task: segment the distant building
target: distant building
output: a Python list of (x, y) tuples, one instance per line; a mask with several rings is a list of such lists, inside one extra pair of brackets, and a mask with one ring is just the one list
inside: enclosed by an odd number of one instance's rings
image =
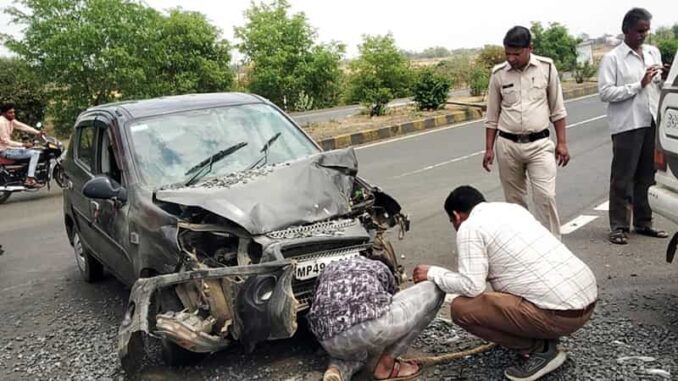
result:
[(587, 40), (577, 45), (577, 61), (576, 59), (578, 65), (583, 65), (586, 63), (593, 65), (593, 48), (594, 40)]
[(610, 37), (606, 38), (605, 44), (608, 46), (614, 47), (620, 44), (623, 40), (623, 34), (622, 36), (612, 37)]

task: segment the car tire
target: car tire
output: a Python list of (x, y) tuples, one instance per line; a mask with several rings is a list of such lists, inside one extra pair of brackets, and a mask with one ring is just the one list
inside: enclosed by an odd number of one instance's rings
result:
[[(188, 350), (167, 339), (161, 338), (160, 341), (161, 356), (166, 365), (173, 367), (181, 367), (195, 364), (204, 358), (207, 354), (194, 352)], [(184, 309), (183, 305), (172, 289), (164, 289), (156, 293), (158, 312), (163, 313), (169, 311), (180, 311)]]
[(0, 204), (2, 204), (8, 200), (11, 195), (12, 192), (7, 191), (4, 191), (0, 192)]
[(86, 282), (93, 283), (102, 279), (104, 275), (104, 269), (102, 264), (98, 260), (93, 257), (85, 247), (78, 231), (74, 229), (72, 240), (72, 244), (77, 266), (81, 275)]

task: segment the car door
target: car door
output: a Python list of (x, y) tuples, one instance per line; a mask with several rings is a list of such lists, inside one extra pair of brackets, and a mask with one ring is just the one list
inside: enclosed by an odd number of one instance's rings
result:
[(68, 186), (66, 191), (70, 200), (76, 227), (84, 244), (100, 262), (108, 264), (108, 261), (97, 248), (99, 237), (92, 223), (92, 201), (84, 196), (83, 189), (85, 183), (94, 177), (97, 172), (96, 152), (97, 130), (94, 126), (95, 116), (91, 115), (80, 119), (75, 128), (74, 148), (72, 146), (72, 160), (65, 162), (65, 168), (68, 178)]
[[(136, 278), (134, 268), (134, 264), (129, 251), (129, 232), (128, 215), (130, 206), (128, 202), (123, 203), (116, 200), (91, 200), (92, 210), (92, 224), (100, 239), (96, 247), (106, 259), (111, 271), (125, 283), (132, 284)], [(120, 169), (120, 160), (114, 135), (112, 130), (114, 126), (110, 117), (105, 114), (99, 114), (94, 121), (94, 126), (97, 130), (97, 153), (96, 157), (98, 174), (110, 178), (113, 184), (122, 186), (126, 185), (125, 179)]]
[(669, 170), (673, 172), (673, 177), (678, 179), (678, 53), (677, 53), (667, 79), (663, 85), (659, 109), (658, 142), (659, 148), (664, 151), (667, 159)]

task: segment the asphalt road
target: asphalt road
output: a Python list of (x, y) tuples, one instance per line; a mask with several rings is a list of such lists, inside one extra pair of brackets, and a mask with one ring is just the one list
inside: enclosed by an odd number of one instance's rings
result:
[[(342, 119), (359, 113), (362, 107), (361, 105), (349, 105), (345, 106), (341, 106), (329, 109), (296, 113), (292, 113), (291, 116), (302, 126), (312, 123), (326, 122), (332, 120)], [(388, 107), (398, 107), (412, 102), (411, 98), (400, 98), (389, 102)], [(468, 89), (458, 89), (450, 91), (449, 96), (466, 96), (470, 93)]]
[[(96, 285), (81, 282), (63, 227), (60, 192), (15, 195), (0, 208), (0, 242), (6, 251), (0, 258), (0, 359), (0, 380), (63, 379), (126, 379), (116, 364), (115, 337), (128, 292), (112, 277)], [(558, 171), (558, 206), (563, 224), (582, 215), (591, 216), (592, 221), (564, 236), (563, 241), (592, 268), (598, 277), (602, 300), (614, 306), (609, 316), (624, 320), (632, 332), (642, 331), (644, 326), (665, 327), (674, 334), (678, 334), (678, 262), (668, 266), (664, 261), (665, 240), (633, 236), (628, 246), (613, 246), (606, 241), (607, 219), (605, 210), (596, 210), (607, 198), (611, 144), (607, 128), (604, 105), (594, 96), (568, 102), (568, 142), (572, 159), (568, 166)], [(484, 132), (480, 121), (430, 131), (398, 139), (357, 148), (361, 175), (398, 199), (412, 218), (412, 229), (404, 241), (393, 242), (408, 269), (421, 262), (454, 267), (454, 232), (442, 209), (442, 203), (451, 189), (461, 184), (470, 184), (480, 189), (489, 200), (503, 200), (496, 170), (487, 174), (481, 167)], [(254, 355), (245, 355), (239, 347), (211, 356), (196, 368), (168, 369), (158, 365), (149, 367), (140, 378), (151, 380), (255, 379), (318, 380), (325, 359), (309, 338), (303, 335), (295, 339), (262, 345)], [(677, 349), (673, 342), (663, 344), (669, 352), (660, 353), (639, 341), (632, 354), (676, 357)], [(615, 367), (615, 351), (596, 361)], [(658, 217), (657, 226), (674, 232), (678, 227)], [(425, 379), (441, 379), (437, 373), (428, 373)], [(577, 379), (565, 373), (553, 379)], [(490, 376), (477, 376), (464, 379), (495, 379)], [(365, 372), (357, 379), (368, 379)], [(624, 376), (616, 379), (641, 379)], [(675, 378), (678, 369), (672, 369)]]

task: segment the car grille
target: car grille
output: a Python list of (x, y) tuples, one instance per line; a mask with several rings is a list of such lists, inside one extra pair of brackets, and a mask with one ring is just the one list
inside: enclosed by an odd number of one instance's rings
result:
[(339, 220), (326, 221), (308, 225), (293, 227), (283, 230), (273, 232), (266, 234), (269, 238), (278, 240), (285, 239), (294, 239), (318, 236), (334, 236), (341, 235), (344, 229), (346, 229), (359, 223), (357, 219), (343, 219)]

